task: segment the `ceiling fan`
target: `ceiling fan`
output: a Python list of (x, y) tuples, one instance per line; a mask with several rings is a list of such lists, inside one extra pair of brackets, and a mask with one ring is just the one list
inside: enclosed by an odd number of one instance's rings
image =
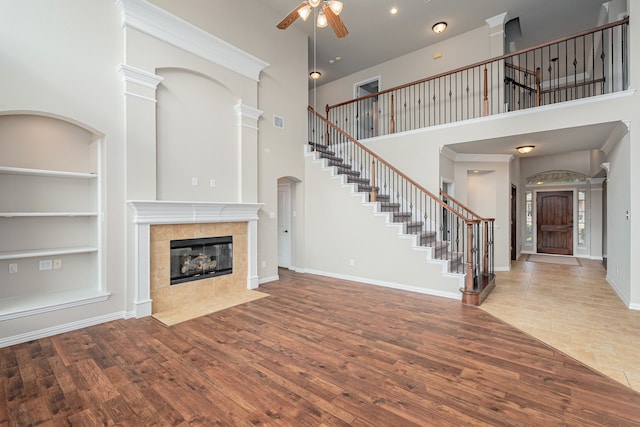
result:
[(330, 24), (338, 38), (344, 37), (349, 33), (339, 15), (342, 10), (343, 6), (342, 2), (335, 0), (308, 0), (303, 2), (285, 17), (281, 22), (277, 24), (277, 28), (282, 29), (286, 29), (299, 17), (306, 21), (312, 13), (314, 8), (321, 7), (317, 17), (316, 25), (321, 28), (325, 27)]

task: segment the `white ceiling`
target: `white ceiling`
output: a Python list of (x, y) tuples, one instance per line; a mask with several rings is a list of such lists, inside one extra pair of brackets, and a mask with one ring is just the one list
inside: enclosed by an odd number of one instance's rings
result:
[[(338, 39), (330, 26), (316, 30), (316, 67), (322, 74), (320, 85), (427, 46), (486, 25), (485, 20), (506, 12), (507, 20), (519, 17), (523, 39), (515, 45), (517, 49), (534, 46), (540, 43), (595, 27), (604, 0), (357, 0), (343, 0), (344, 8), (340, 16), (349, 32), (345, 38)], [(274, 28), (277, 23), (300, 4), (302, 0), (264, 0), (275, 12)], [(313, 70), (313, 35), (315, 26), (311, 18), (305, 22), (298, 18), (285, 32), (294, 28), (306, 34), (309, 40), (309, 68)], [(448, 28), (443, 34), (435, 35), (430, 28), (438, 21), (448, 22)], [(399, 11), (395, 16), (389, 13), (391, 6), (396, 6)], [(330, 65), (329, 60), (341, 57), (341, 61)]]
[[(343, 0), (344, 8), (341, 17), (349, 32), (346, 37), (338, 39), (331, 28), (316, 29), (316, 67), (322, 74), (321, 85), (369, 67), (486, 25), (486, 20), (506, 12), (506, 19), (519, 18), (523, 38), (514, 45), (516, 50), (522, 49), (597, 26), (603, 0)], [(515, 150), (516, 146), (530, 144), (536, 145), (536, 149), (529, 157), (584, 150), (600, 149), (617, 123), (607, 123), (560, 131), (545, 132), (447, 146), (458, 154), (509, 154), (520, 156)], [(286, 31), (298, 31), (309, 39), (309, 70), (313, 69), (314, 24), (311, 18), (305, 22), (298, 18)], [(302, 0), (265, 0), (275, 13), (274, 27), (285, 16), (299, 5)], [(430, 29), (438, 21), (447, 21), (448, 27), (444, 34), (436, 35)], [(399, 11), (395, 16), (389, 13), (391, 6), (396, 6)], [(341, 57), (341, 61), (330, 65), (329, 60)]]

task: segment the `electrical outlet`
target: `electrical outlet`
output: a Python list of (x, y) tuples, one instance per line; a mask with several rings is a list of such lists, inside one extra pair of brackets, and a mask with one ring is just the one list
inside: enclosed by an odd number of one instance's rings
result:
[(350, 259), (350, 266), (353, 267), (355, 266), (355, 259)]
[(9, 274), (14, 274), (18, 272), (18, 264), (16, 263), (10, 263), (8, 267), (9, 267)]
[(39, 263), (39, 270), (51, 270), (52, 268), (52, 260), (40, 260)]
[(198, 184), (198, 177), (192, 177), (192, 186), (198, 186), (199, 182)]
[(211, 180), (210, 178), (210, 187), (214, 188), (215, 186), (216, 188), (216, 180), (212, 178)]
[(54, 259), (53, 262), (53, 269), (61, 269), (62, 267), (62, 259)]
[(264, 268), (262, 269), (266, 268), (266, 261), (262, 261), (261, 264), (261, 268)]

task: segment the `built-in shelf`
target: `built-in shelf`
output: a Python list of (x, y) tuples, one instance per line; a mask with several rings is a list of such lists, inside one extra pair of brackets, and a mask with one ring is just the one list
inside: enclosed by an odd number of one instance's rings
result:
[(0, 166), (0, 174), (27, 175), (35, 176), (56, 177), (72, 178), (83, 179), (93, 179), (97, 178), (97, 174), (91, 173), (74, 172), (64, 171), (49, 170), (37, 169), (23, 168), (11, 167)]
[(95, 217), (99, 214), (96, 212), (0, 212), (0, 217), (12, 218), (13, 217)]
[(44, 292), (36, 294), (31, 294), (26, 296), (10, 297), (0, 299), (0, 321), (4, 321), (21, 317), (44, 313), (107, 300), (111, 296), (109, 292), (99, 290), (95, 287), (80, 289), (69, 289), (60, 291)]
[(27, 258), (42, 257), (76, 254), (97, 252), (99, 250), (95, 247), (84, 246), (86, 247), (53, 248), (49, 249), (25, 250), (15, 251), (0, 252), (0, 260), (6, 260)]
[(102, 180), (99, 174), (101, 170), (102, 141), (100, 136), (74, 123), (61, 119), (34, 114), (0, 115), (0, 126), (4, 130), (0, 136), (0, 322), (107, 300), (110, 294), (103, 288), (102, 247)]

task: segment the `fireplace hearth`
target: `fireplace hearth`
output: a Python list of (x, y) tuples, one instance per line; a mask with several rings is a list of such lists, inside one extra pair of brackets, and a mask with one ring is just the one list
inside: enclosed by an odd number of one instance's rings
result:
[(172, 285), (219, 276), (225, 275), (233, 273), (233, 236), (224, 236), (222, 237), (199, 238), (176, 240), (171, 240), (170, 247), (171, 252), (170, 257), (170, 284)]

